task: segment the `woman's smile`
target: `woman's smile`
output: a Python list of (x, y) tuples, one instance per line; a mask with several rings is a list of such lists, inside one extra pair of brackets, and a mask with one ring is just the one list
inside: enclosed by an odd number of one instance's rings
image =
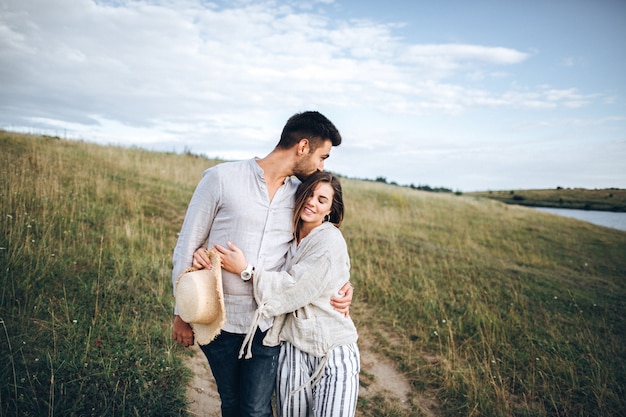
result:
[(333, 196), (334, 193), (332, 187), (327, 183), (319, 183), (301, 210), (301, 218), (303, 222), (313, 225), (319, 225), (324, 221), (324, 217), (330, 213), (332, 204)]

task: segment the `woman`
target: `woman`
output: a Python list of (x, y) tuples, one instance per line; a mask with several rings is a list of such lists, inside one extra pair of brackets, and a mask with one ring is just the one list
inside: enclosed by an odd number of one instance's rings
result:
[[(295, 196), (294, 240), (283, 272), (270, 272), (251, 268), (241, 250), (229, 242), (229, 249), (216, 245), (222, 260), (222, 267), (229, 272), (237, 273), (252, 269), (252, 283), (257, 303), (256, 322), (262, 317), (275, 317), (273, 325), (264, 340), (264, 345), (275, 346), (283, 342), (279, 358), (277, 384), (277, 406), (281, 416), (353, 416), (356, 408), (360, 362), (356, 329), (351, 319), (334, 310), (328, 301), (349, 279), (350, 262), (346, 243), (338, 228), (343, 220), (344, 208), (340, 181), (328, 172), (318, 172), (313, 174), (299, 186)], [(254, 322), (240, 352), (250, 358), (250, 340), (256, 329)]]

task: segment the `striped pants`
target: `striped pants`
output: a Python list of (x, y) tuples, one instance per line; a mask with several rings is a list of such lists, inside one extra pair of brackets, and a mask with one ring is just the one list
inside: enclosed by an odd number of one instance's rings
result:
[[(356, 343), (337, 347), (329, 352), (327, 358), (319, 358), (301, 351), (288, 342), (284, 342), (280, 350), (276, 390), (277, 396), (277, 409), (279, 417), (351, 417), (355, 415), (358, 396), (360, 363), (360, 354)], [(312, 383), (311, 379), (317, 372), (320, 366), (324, 367), (320, 378)]]

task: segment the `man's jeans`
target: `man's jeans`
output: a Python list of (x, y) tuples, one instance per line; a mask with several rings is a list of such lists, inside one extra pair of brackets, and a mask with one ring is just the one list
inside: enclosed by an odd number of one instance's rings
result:
[(245, 335), (230, 333), (222, 331), (211, 344), (199, 346), (208, 359), (221, 399), (222, 417), (273, 417), (271, 400), (276, 380), (278, 355), (280, 351), (280, 346), (271, 347), (263, 346), (262, 341), (266, 333), (257, 329), (252, 346), (252, 355), (250, 359), (238, 358)]

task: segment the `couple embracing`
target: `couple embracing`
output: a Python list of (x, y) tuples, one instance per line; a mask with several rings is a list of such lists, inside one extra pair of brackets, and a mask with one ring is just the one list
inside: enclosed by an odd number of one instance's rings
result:
[[(322, 170), (333, 146), (341, 144), (341, 137), (335, 126), (322, 114), (310, 111), (296, 114), (287, 121), (278, 144), (265, 158), (221, 164), (206, 170), (191, 199), (173, 256), (173, 284), (188, 267), (199, 269), (213, 267), (205, 247), (218, 251), (223, 273), (222, 282), (226, 319), (220, 333), (211, 341), (198, 341), (209, 362), (220, 394), (222, 416), (273, 416), (271, 398), (275, 387), (278, 416), (353, 416), (356, 408), (360, 363), (356, 329), (348, 313), (352, 297), (349, 256), (345, 241), (339, 229), (343, 219), (344, 207), (341, 185), (336, 176)], [(175, 311), (173, 337), (183, 346), (194, 344), (194, 328)]]

